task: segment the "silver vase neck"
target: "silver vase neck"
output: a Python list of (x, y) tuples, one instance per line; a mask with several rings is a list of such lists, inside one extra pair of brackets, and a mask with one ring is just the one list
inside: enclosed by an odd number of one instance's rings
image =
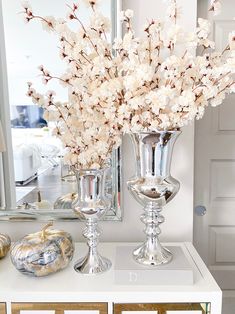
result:
[(136, 163), (137, 163), (136, 172), (137, 177), (166, 177), (170, 176), (170, 170), (172, 153), (174, 144), (177, 138), (181, 133), (181, 131), (158, 131), (154, 132), (144, 132), (134, 133), (130, 135), (134, 144), (135, 149)]
[(103, 198), (104, 193), (105, 183), (106, 170), (105, 168), (103, 169), (98, 169), (78, 170), (74, 169), (74, 172), (77, 179), (78, 187), (78, 197), (80, 201), (85, 202), (92, 201), (96, 201), (102, 198)]

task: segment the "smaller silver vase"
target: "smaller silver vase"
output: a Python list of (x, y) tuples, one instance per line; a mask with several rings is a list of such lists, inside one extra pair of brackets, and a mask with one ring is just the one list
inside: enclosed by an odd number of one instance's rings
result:
[(110, 206), (110, 202), (105, 195), (105, 185), (106, 169), (100, 169), (76, 170), (75, 168), (74, 172), (76, 176), (78, 185), (78, 195), (77, 199), (73, 204), (73, 209), (82, 219), (86, 220), (86, 227), (83, 233), (84, 237), (87, 239), (88, 251), (87, 255), (76, 262), (74, 267), (75, 271), (85, 274), (97, 274), (108, 270), (111, 266), (110, 260), (100, 255), (97, 250), (98, 240), (100, 234), (100, 230), (98, 227), (98, 220), (104, 216)]

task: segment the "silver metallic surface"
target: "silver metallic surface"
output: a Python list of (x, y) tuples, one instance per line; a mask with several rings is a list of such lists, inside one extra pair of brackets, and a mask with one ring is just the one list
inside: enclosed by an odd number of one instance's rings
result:
[(11, 250), (11, 260), (16, 269), (23, 274), (31, 276), (38, 277), (47, 276), (51, 274), (66, 268), (72, 259), (73, 258), (74, 248), (73, 242), (70, 234), (62, 230), (48, 229), (53, 224), (49, 223), (39, 232), (27, 235), (22, 239), (16, 242), (13, 246)]
[(179, 131), (161, 131), (157, 132), (147, 132), (131, 134), (132, 141), (134, 145), (136, 162), (136, 176), (127, 182), (128, 188), (137, 201), (144, 206), (144, 213), (141, 217), (141, 221), (145, 224), (146, 241), (133, 252), (134, 259), (141, 264), (156, 266), (170, 262), (172, 258), (171, 252), (162, 246), (158, 238), (158, 237), (161, 232), (159, 225), (164, 222), (164, 217), (161, 215), (162, 207), (172, 200), (178, 191), (180, 186), (179, 182), (171, 176), (170, 172), (171, 160), (174, 143), (181, 132)]
[(84, 274), (97, 274), (106, 271), (111, 267), (111, 263), (108, 259), (103, 257), (98, 253), (97, 248), (100, 231), (97, 225), (98, 221), (103, 217), (110, 206), (110, 200), (106, 197), (105, 190), (105, 178), (107, 169), (101, 169), (97, 170), (74, 170), (78, 184), (78, 198), (73, 204), (74, 210), (80, 218), (86, 220), (86, 227), (83, 233), (84, 237), (87, 239), (88, 251), (87, 255), (76, 263), (74, 267), (75, 270)]
[[(63, 208), (63, 206), (60, 208), (56, 206), (58, 208), (52, 210), (44, 209), (39, 210), (35, 208), (32, 204), (24, 204), (16, 209), (12, 209), (0, 208), (0, 221), (65, 221), (69, 221), (80, 220), (79, 216), (75, 214), (72, 208)], [(111, 201), (111, 205), (104, 216), (103, 215), (102, 220), (109, 221), (121, 221), (123, 216), (122, 201), (122, 192), (121, 188), (122, 180), (122, 172), (121, 147), (113, 151), (112, 156), (110, 163), (110, 168), (107, 181), (106, 179), (106, 187), (105, 187), (107, 195)]]
[[(57, 208), (52, 210), (44, 209), (39, 210), (31, 207), (26, 209), (24, 205), (17, 208), (12, 206), (9, 194), (7, 206), (1, 207), (0, 203), (0, 221), (69, 221), (80, 220), (79, 216), (74, 214), (72, 208), (69, 209), (65, 208)], [(111, 160), (110, 164), (111, 164), (110, 174), (109, 176), (110, 178), (109, 183), (107, 179), (107, 192), (109, 197), (112, 201), (111, 205), (104, 216), (103, 215), (102, 220), (109, 221), (121, 221), (123, 216), (122, 201), (122, 193), (121, 189), (122, 181), (122, 172), (121, 147), (113, 151)], [(116, 37), (118, 32), (121, 27), (118, 15), (119, 8), (117, 0), (111, 0), (111, 14), (110, 18), (111, 22), (111, 36), (110, 42), (113, 42)], [(10, 188), (5, 190), (10, 191)], [(9, 129), (10, 131), (10, 124)]]
[(0, 233), (0, 259), (1, 259), (6, 256), (9, 250), (10, 250), (11, 244), (11, 240), (9, 236), (4, 234)]
[(199, 205), (195, 207), (194, 210), (196, 215), (199, 216), (204, 216), (206, 214), (206, 210), (207, 211), (205, 206)]

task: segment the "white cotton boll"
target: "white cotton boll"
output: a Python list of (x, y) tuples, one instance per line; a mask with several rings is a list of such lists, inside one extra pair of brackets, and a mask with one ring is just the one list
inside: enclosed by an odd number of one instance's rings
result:
[(123, 83), (125, 88), (132, 91), (138, 89), (139, 86), (141, 85), (139, 80), (133, 75), (129, 75), (129, 76), (124, 77)]
[(151, 35), (158, 34), (159, 37), (159, 32), (162, 31), (164, 23), (163, 25), (163, 22), (156, 20), (152, 21), (152, 22), (149, 27), (149, 32)]
[(235, 93), (235, 84), (232, 84), (229, 89), (230, 94), (231, 93)]
[(174, 113), (175, 112), (179, 111), (181, 108), (179, 104), (180, 103), (177, 103), (173, 105), (172, 104), (171, 109)]
[(130, 128), (131, 132), (136, 133), (141, 132), (139, 131), (143, 131), (143, 127), (141, 123), (139, 123), (141, 122), (137, 123), (131, 121), (131, 126)]
[(134, 14), (133, 10), (129, 9), (128, 8), (125, 12), (125, 16), (130, 19), (131, 18), (135, 15)]
[(190, 103), (194, 103), (195, 99), (195, 94), (190, 90), (185, 90), (182, 92), (182, 96)]
[(123, 38), (123, 49), (124, 49), (128, 51), (132, 50), (135, 47), (133, 39), (133, 34), (130, 32), (129, 32), (125, 34)]
[(147, 94), (146, 94), (145, 98), (145, 102), (148, 104), (152, 103), (153, 104), (157, 104), (159, 103), (159, 99), (158, 95), (156, 91), (151, 91)]
[(171, 21), (175, 21), (176, 17), (178, 19), (180, 17), (182, 9), (181, 11), (181, 9), (178, 5), (177, 1), (171, 0), (169, 5), (168, 5), (166, 13), (167, 17), (169, 17)]
[(210, 100), (210, 103), (212, 107), (215, 107), (221, 104), (225, 98), (226, 95), (225, 92), (220, 92), (220, 93), (216, 95), (216, 97)]
[(218, 90), (217, 86), (213, 86), (212, 84), (206, 88), (203, 88), (203, 93), (205, 98), (208, 99), (212, 98), (216, 96), (218, 92)]
[(51, 97), (56, 95), (55, 91), (51, 90), (49, 90), (46, 92), (46, 96)]
[(45, 100), (43, 96), (42, 95), (38, 95), (38, 101), (37, 102), (38, 106), (43, 107), (45, 103)]
[(167, 98), (172, 99), (174, 99), (176, 97), (175, 90), (171, 88), (168, 86), (163, 86), (157, 91), (158, 95), (158, 96), (161, 102), (166, 103), (167, 99)]
[(90, 167), (92, 169), (100, 169), (101, 168), (100, 163), (99, 165), (96, 161), (96, 163), (92, 163)]
[(209, 11), (213, 11), (214, 13), (214, 15), (218, 15), (222, 12), (221, 11), (222, 6), (220, 1), (218, 0), (212, 0), (211, 3), (211, 7), (210, 5)]
[(60, 117), (60, 115), (58, 111), (48, 111), (46, 110), (43, 115), (43, 118), (47, 121), (58, 121)]
[(150, 129), (153, 130), (158, 130), (159, 128), (159, 120), (155, 118), (156, 119), (153, 119), (150, 123)]
[(140, 64), (137, 68), (136, 70), (136, 74), (137, 80), (142, 81), (151, 81), (153, 79), (154, 73), (154, 68), (148, 64)]
[(121, 22), (125, 21), (125, 12), (124, 11), (120, 11), (119, 18)]
[(55, 28), (57, 32), (61, 35), (67, 35), (69, 30), (68, 31), (68, 27), (65, 20), (61, 20), (56, 24)]
[(230, 50), (235, 50), (235, 31), (233, 31), (229, 33), (229, 37), (228, 38), (229, 42), (229, 46)]
[(199, 38), (204, 39), (208, 38), (208, 36), (210, 32), (211, 27), (211, 23), (207, 20), (202, 18), (198, 18), (198, 22), (199, 26), (197, 29), (197, 33)]
[(113, 49), (117, 50), (122, 49), (122, 43), (123, 43), (121, 38), (115, 38), (114, 40)]
[(212, 41), (206, 38), (207, 39), (203, 39), (199, 40), (199, 45), (204, 46), (206, 48), (216, 49), (215, 48), (215, 42)]
[[(99, 155), (101, 155), (107, 152), (108, 148), (108, 143), (103, 141), (98, 141), (95, 146), (96, 147), (96, 151), (97, 151)], [(98, 138), (99, 140), (99, 137)]]
[(107, 33), (110, 32), (111, 28), (111, 23), (110, 19), (104, 16), (99, 12), (95, 12), (97, 13), (93, 14), (90, 21), (91, 21), (91, 23), (90, 27), (95, 29), (98, 30), (103, 31)]
[(42, 24), (42, 28), (48, 32), (54, 31), (54, 30), (56, 27), (56, 19), (52, 16), (46, 16), (41, 22)]
[(197, 120), (202, 118), (205, 112), (205, 107), (201, 106), (197, 107), (198, 111), (197, 112), (196, 118)]
[(152, 115), (150, 111), (144, 111), (143, 113), (142, 111), (141, 118), (142, 122), (147, 123), (145, 122), (150, 122), (152, 119)]
[(226, 62), (226, 69), (229, 71), (231, 71), (231, 73), (235, 73), (235, 50), (232, 56), (231, 54), (231, 57), (228, 58)]
[(86, 6), (98, 6), (100, 4), (100, 0), (83, 0), (83, 2), (84, 2)]
[(30, 10), (32, 10), (31, 3), (30, 5), (29, 1), (22, 1), (21, 4), (24, 9), (32, 11)]
[(142, 107), (143, 105), (142, 100), (141, 102), (141, 98), (137, 97), (135, 97), (130, 100), (129, 101), (129, 105), (131, 109), (137, 110), (137, 109)]
[(186, 33), (185, 36), (184, 41), (185, 39), (185, 44), (187, 48), (194, 47), (194, 48), (197, 47), (198, 43), (198, 38), (196, 34), (192, 32), (188, 33)]
[(183, 31), (182, 27), (176, 24), (173, 24), (168, 28), (167, 33), (165, 38), (165, 42), (170, 42), (176, 44), (178, 42), (184, 42), (185, 40), (185, 35)]
[(71, 165), (72, 154), (70, 151), (66, 153), (63, 158), (64, 163), (67, 164)]
[(161, 129), (162, 129), (166, 130), (170, 128), (171, 124), (170, 120), (169, 119), (169, 115), (167, 114), (161, 114), (160, 113), (159, 118), (161, 121), (160, 125), (159, 123)]
[(214, 4), (214, 15), (219, 15), (221, 12), (222, 5), (221, 4), (219, 1), (216, 1)]

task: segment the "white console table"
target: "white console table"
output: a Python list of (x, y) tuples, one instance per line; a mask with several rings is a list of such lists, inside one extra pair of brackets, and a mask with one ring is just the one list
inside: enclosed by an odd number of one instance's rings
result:
[[(191, 243), (181, 243), (189, 258), (190, 263), (193, 269), (194, 277), (194, 284), (185, 286), (181, 285), (169, 285), (147, 284), (143, 285), (127, 284), (120, 285), (115, 283), (115, 272), (114, 267), (104, 274), (93, 276), (77, 274), (73, 269), (74, 262), (86, 252), (86, 246), (83, 242), (82, 244), (77, 244), (74, 258), (69, 267), (62, 271), (47, 277), (38, 278), (28, 277), (18, 272), (11, 263), (9, 257), (0, 261), (0, 314), (77, 314), (85, 312), (89, 314), (121, 314), (122, 312), (126, 314), (135, 314), (140, 311), (146, 311), (148, 314), (153, 311), (159, 314), (190, 314), (221, 314), (222, 292), (214, 280), (207, 268)], [(131, 245), (129, 246), (138, 245), (135, 243), (101, 243), (99, 247), (100, 253), (110, 258), (114, 266), (116, 247), (118, 246)], [(169, 243), (168, 246), (176, 246), (180, 243)], [(130, 255), (125, 258), (132, 258)]]

